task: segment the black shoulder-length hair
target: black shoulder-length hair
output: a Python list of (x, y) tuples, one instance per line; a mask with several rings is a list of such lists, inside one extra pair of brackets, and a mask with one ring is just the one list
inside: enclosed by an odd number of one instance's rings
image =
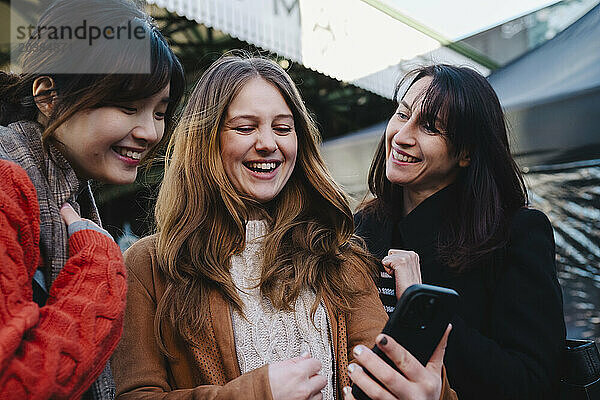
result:
[[(467, 154), (470, 158), (470, 165), (461, 169), (455, 183), (457, 187), (457, 203), (450, 207), (444, 230), (444, 240), (438, 243), (439, 258), (460, 273), (475, 266), (480, 260), (506, 244), (510, 220), (516, 211), (527, 204), (527, 194), (522, 176), (510, 152), (505, 118), (497, 96), (485, 77), (473, 69), (443, 64), (417, 68), (409, 73), (396, 85), (395, 98), (399, 102), (411, 86), (420, 79), (429, 77), (433, 80), (424, 92), (420, 118), (422, 123), (433, 126), (441, 125), (448, 141), (450, 151), (456, 156)], [(375, 198), (363, 204), (361, 208), (366, 212), (375, 212), (381, 215), (396, 216), (403, 204), (402, 187), (391, 183), (386, 176), (385, 132), (376, 151), (368, 176), (368, 186)]]
[[(33, 82), (40, 76), (50, 76), (54, 82), (54, 88), (38, 95), (40, 99), (52, 97), (56, 104), (43, 133), (43, 140), (50, 138), (58, 127), (77, 112), (86, 109), (125, 103), (150, 97), (170, 85), (169, 102), (165, 117), (165, 134), (162, 141), (167, 140), (176, 107), (185, 90), (185, 83), (183, 67), (150, 16), (130, 0), (58, 0), (51, 3), (38, 20), (37, 27), (69, 27), (84, 22), (91, 27), (121, 27), (131, 23), (137, 30), (142, 29), (145, 37), (149, 39), (148, 48), (139, 45), (139, 41), (119, 41), (119, 45), (90, 45), (85, 41), (70, 41), (70, 51), (62, 51), (50, 34), (32, 35), (24, 46), (20, 60), (23, 73), (19, 74), (0, 72), (0, 125), (7, 125), (18, 120), (36, 120), (39, 111), (32, 93)], [(67, 73), (75, 62), (81, 63), (79, 70), (92, 71), (102, 65), (102, 73)], [(155, 146), (153, 151), (146, 156), (148, 160), (160, 146)], [(77, 60), (72, 59), (73, 54), (79, 55)]]

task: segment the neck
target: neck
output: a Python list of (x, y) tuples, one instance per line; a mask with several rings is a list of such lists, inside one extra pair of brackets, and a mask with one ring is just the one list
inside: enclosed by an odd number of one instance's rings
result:
[(451, 183), (445, 183), (440, 185), (424, 189), (417, 189), (417, 190), (407, 187), (403, 187), (403, 216), (406, 216), (422, 203), (425, 200), (436, 193), (448, 186)]

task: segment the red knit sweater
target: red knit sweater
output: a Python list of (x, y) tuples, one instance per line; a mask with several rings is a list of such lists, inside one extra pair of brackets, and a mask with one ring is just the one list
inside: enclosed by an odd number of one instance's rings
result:
[(80, 230), (69, 238), (70, 257), (50, 289), (47, 304), (41, 308), (32, 300), (32, 278), (41, 261), (39, 247), (39, 209), (35, 190), (25, 171), (14, 163), (0, 160), (0, 399), (79, 398), (101, 372), (116, 346), (121, 334), (126, 295), (125, 268), (120, 250), (111, 238), (92, 230)]

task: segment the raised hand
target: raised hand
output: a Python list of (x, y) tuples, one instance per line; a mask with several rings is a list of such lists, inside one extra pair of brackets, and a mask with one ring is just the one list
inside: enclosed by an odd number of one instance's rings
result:
[(394, 249), (390, 249), (387, 256), (382, 259), (382, 263), (386, 271), (389, 275), (394, 276), (396, 289), (395, 292), (398, 299), (400, 298), (402, 294), (410, 285), (423, 283), (422, 282), (419, 258), (418, 254), (412, 251)]

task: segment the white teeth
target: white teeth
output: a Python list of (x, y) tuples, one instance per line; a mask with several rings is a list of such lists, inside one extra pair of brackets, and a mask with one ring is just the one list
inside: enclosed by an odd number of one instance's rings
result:
[(410, 156), (403, 155), (399, 153), (394, 149), (392, 149), (392, 154), (393, 158), (399, 161), (405, 162), (414, 163), (418, 161), (419, 160), (415, 158)]
[(120, 148), (116, 148), (118, 153), (123, 156), (125, 156), (134, 159), (139, 160), (141, 159), (141, 155), (142, 153), (129, 150), (125, 149), (126, 148), (118, 147)]
[(251, 162), (247, 164), (249, 168), (253, 169), (260, 170), (267, 172), (272, 170), (276, 168), (278, 165), (274, 162), (264, 163), (253, 162)]

